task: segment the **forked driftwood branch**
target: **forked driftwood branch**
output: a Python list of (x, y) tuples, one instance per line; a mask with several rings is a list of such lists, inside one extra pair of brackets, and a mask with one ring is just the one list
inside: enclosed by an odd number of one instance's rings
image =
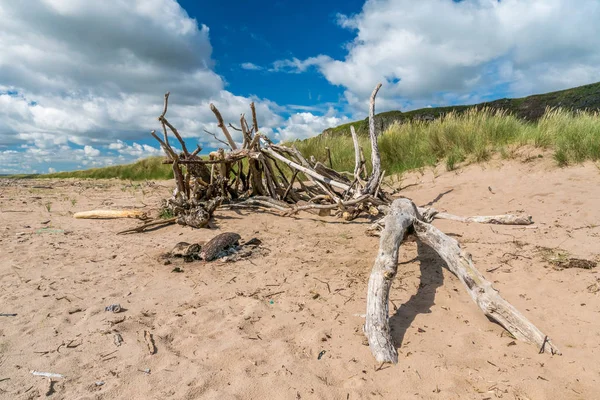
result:
[(435, 250), (446, 263), (449, 270), (459, 278), (475, 302), (489, 318), (497, 322), (518, 339), (534, 344), (542, 352), (547, 351), (552, 354), (560, 354), (560, 352), (547, 336), (543, 333), (524, 316), (502, 297), (474, 266), (470, 256), (461, 249), (458, 242), (424, 220), (417, 208), (411, 200), (403, 198), (394, 201), (385, 220), (385, 227), (381, 233), (379, 251), (370, 276), (368, 286), (366, 322), (364, 328), (372, 352), (378, 362), (398, 363), (397, 351), (390, 332), (388, 303), (390, 287), (397, 272), (399, 248), (410, 227), (420, 241)]

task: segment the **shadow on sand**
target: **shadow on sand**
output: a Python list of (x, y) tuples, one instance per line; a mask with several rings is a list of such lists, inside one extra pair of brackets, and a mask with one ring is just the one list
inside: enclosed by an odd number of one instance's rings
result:
[(436, 291), (443, 283), (443, 277), (442, 270), (445, 266), (445, 262), (441, 259), (437, 253), (427, 246), (417, 241), (417, 246), (418, 254), (417, 259), (420, 264), (420, 282), (416, 293), (406, 302), (400, 306), (396, 312), (390, 319), (390, 326), (393, 339), (397, 348), (401, 347), (408, 327), (412, 324), (418, 314), (431, 313), (430, 309), (435, 303), (435, 295)]

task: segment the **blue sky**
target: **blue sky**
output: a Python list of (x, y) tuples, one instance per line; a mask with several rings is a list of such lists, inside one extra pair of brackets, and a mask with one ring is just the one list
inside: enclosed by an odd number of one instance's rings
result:
[(266, 70), (249, 70), (242, 68), (242, 64), (249, 63), (268, 69), (270, 62), (292, 58), (305, 59), (318, 54), (328, 54), (335, 58), (343, 58), (346, 52), (344, 46), (354, 38), (353, 33), (337, 26), (337, 14), (354, 14), (360, 12), (364, 1), (351, 0), (347, 1), (309, 1), (276, 1), (234, 2), (231, 7), (224, 7), (217, 3), (201, 4), (196, 1), (181, 1), (180, 3), (192, 17), (209, 26), (213, 51), (213, 56), (216, 61), (215, 71), (224, 77), (228, 84), (227, 88), (238, 95), (247, 96), (256, 95), (262, 98), (267, 98), (280, 104), (289, 104), (313, 107), (321, 103), (331, 103), (338, 102), (343, 93), (343, 89), (329, 84), (325, 78), (315, 70), (310, 70), (303, 74), (270, 73)]
[(256, 102), (262, 132), (276, 141), (310, 137), (328, 127), (365, 117), (370, 91), (380, 81), (384, 85), (378, 97), (377, 111), (406, 110), (430, 106), (473, 103), (504, 97), (518, 97), (600, 81), (600, 0), (579, 0), (576, 7), (568, 0), (454, 0), (282, 1), (233, 1), (224, 6), (214, 2), (147, 0), (89, 2), (85, 0), (40, 0), (33, 2), (0, 2), (0, 135), (0, 173), (24, 173), (85, 168), (130, 162), (162, 153), (148, 132), (159, 127), (155, 118), (161, 113), (163, 93), (172, 92), (168, 118), (181, 132), (191, 148), (200, 143), (207, 151), (219, 145), (203, 129), (219, 133), (208, 104), (215, 102), (228, 122), (238, 123), (240, 114), (249, 112), (249, 102)]

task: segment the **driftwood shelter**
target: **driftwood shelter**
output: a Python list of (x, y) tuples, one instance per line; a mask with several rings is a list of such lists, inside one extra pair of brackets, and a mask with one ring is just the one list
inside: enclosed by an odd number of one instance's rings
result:
[[(206, 158), (199, 157), (200, 147), (190, 152), (178, 131), (167, 119), (169, 93), (165, 94), (163, 111), (158, 120), (162, 128), (162, 135), (152, 132), (152, 136), (159, 142), (167, 157), (166, 163), (172, 164), (176, 185), (171, 198), (165, 200), (163, 207), (173, 218), (153, 221), (123, 233), (135, 231), (140, 232), (150, 226), (167, 223), (177, 223), (197, 228), (206, 227), (213, 213), (220, 207), (231, 208), (268, 208), (288, 216), (303, 211), (335, 213), (346, 220), (351, 220), (364, 213), (372, 217), (381, 216), (367, 231), (380, 237), (380, 245), (368, 283), (367, 308), (364, 330), (372, 353), (378, 362), (398, 363), (398, 354), (390, 333), (389, 318), (389, 291), (397, 272), (399, 248), (407, 235), (411, 234), (438, 253), (449, 269), (464, 285), (468, 293), (489, 319), (498, 323), (518, 339), (535, 345), (540, 353), (561, 354), (549, 338), (501, 296), (475, 267), (469, 254), (462, 250), (458, 242), (445, 234), (430, 223), (435, 219), (447, 219), (463, 222), (494, 224), (528, 225), (533, 223), (530, 216), (507, 215), (462, 217), (440, 212), (432, 208), (419, 208), (409, 198), (395, 197), (383, 190), (381, 185), (385, 172), (381, 170), (381, 164), (374, 121), (375, 99), (380, 88), (380, 83), (371, 94), (369, 114), (369, 134), (372, 152), (371, 173), (367, 174), (364, 156), (353, 127), (351, 129), (355, 152), (355, 167), (353, 172), (339, 172), (321, 162), (304, 157), (297, 148), (273, 143), (260, 132), (254, 104), (250, 104), (252, 126), (242, 114), (238, 126), (226, 125), (218, 109), (212, 103), (211, 108), (226, 140), (221, 142), (226, 147), (213, 152)], [(243, 139), (241, 145), (234, 141), (229, 129), (241, 131)], [(169, 130), (181, 147), (181, 152), (174, 151), (169, 138)]]

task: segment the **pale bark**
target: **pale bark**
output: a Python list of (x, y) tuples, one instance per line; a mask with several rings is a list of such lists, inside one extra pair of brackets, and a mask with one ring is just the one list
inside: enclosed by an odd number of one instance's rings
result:
[(310, 176), (325, 183), (343, 190), (349, 190), (351, 186), (330, 179), (319, 174), (288, 159), (282, 156), (271, 149), (271, 148), (267, 147), (262, 151), (268, 152), (267, 153), (288, 165), (289, 166), (302, 172), (305, 174)]
[(211, 102), (210, 107), (218, 121), (218, 125), (222, 130), (232, 150), (236, 150), (237, 146), (224, 123), (223, 119), (218, 109)]
[(452, 220), (467, 223), (500, 224), (503, 225), (528, 225), (533, 224), (532, 217), (527, 215), (516, 215), (510, 214), (490, 216), (476, 216), (464, 217), (438, 211), (432, 208), (423, 208), (419, 207), (418, 210), (424, 217), (425, 221), (430, 221), (434, 219), (441, 219)]
[(459, 278), (466, 288), (472, 298), (488, 317), (500, 324), (518, 339), (536, 345), (540, 352), (548, 351), (552, 354), (561, 354), (554, 344), (534, 325), (513, 306), (500, 296), (499, 292), (483, 276), (474, 266), (469, 254), (463, 251), (456, 240), (446, 235), (431, 224), (416, 220), (414, 224), (415, 232), (419, 240), (431, 247), (446, 263), (449, 270)]
[(423, 221), (418, 209), (410, 199), (398, 199), (393, 202), (385, 219), (385, 227), (381, 233), (379, 252), (372, 270), (368, 285), (367, 308), (365, 331), (372, 352), (378, 362), (397, 363), (397, 352), (389, 329), (389, 291), (397, 271), (398, 250), (408, 228), (412, 225), (417, 238), (437, 252), (446, 263), (448, 268), (465, 286), (471, 297), (487, 316), (501, 325), (518, 339), (536, 345), (541, 353), (547, 351), (552, 354), (561, 354), (549, 338), (501, 296), (473, 265), (470, 255), (462, 250), (456, 240), (448, 236), (432, 225)]
[(351, 124), (350, 129), (354, 147), (355, 155), (355, 160), (354, 177), (356, 180), (360, 180), (360, 172), (361, 164), (360, 149), (357, 135), (353, 126)]
[(407, 199), (397, 199), (392, 205), (390, 212), (386, 218), (385, 228), (381, 234), (379, 251), (369, 279), (368, 286), (366, 320), (364, 329), (372, 352), (378, 362), (385, 362), (398, 363), (398, 354), (389, 328), (389, 292), (394, 278), (397, 272), (399, 247), (408, 229), (414, 222), (417, 212), (413, 203)]
[(127, 218), (131, 218), (146, 219), (148, 215), (144, 212), (139, 210), (93, 210), (89, 211), (78, 212), (74, 214), (74, 218), (79, 219), (106, 219)]
[(375, 99), (378, 92), (382, 85), (380, 82), (373, 91), (370, 100), (369, 123), (369, 133), (372, 150), (371, 154), (372, 166), (373, 167), (364, 192), (372, 194), (375, 192), (377, 184), (378, 184), (381, 172), (381, 162), (375, 126)]
[(253, 128), (252, 128), (255, 135), (259, 133), (258, 123), (257, 120), (257, 116), (254, 102), (252, 102), (251, 101), (250, 106), (252, 112)]

